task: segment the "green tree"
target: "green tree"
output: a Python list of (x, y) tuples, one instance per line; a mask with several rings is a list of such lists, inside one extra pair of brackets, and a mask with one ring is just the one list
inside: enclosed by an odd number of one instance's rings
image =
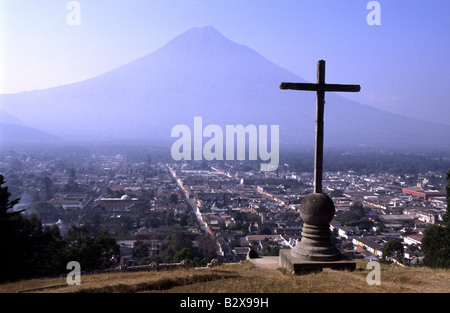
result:
[(111, 267), (114, 263), (113, 258), (119, 256), (120, 256), (120, 247), (116, 240), (112, 237), (107, 229), (101, 229), (98, 234), (94, 238), (94, 244), (99, 247), (99, 255), (98, 262), (99, 266), (96, 268), (105, 269)]
[(180, 219), (180, 226), (184, 226), (183, 227), (188, 225), (189, 223), (189, 216), (187, 214), (183, 214)]
[[(87, 228), (90, 234), (94, 234), (95, 235), (99, 232), (101, 223), (102, 223), (102, 218), (100, 212), (97, 210), (90, 210), (86, 215), (84, 220)], [(74, 210), (65, 213), (68, 214), (63, 216), (69, 221), (74, 221), (77, 219), (79, 212), (78, 212)]]
[(145, 218), (144, 224), (145, 226), (153, 228), (157, 228), (162, 225), (160, 214), (155, 212), (151, 212), (149, 216)]
[(267, 238), (262, 241), (261, 240), (262, 250), (261, 248), (262, 255), (269, 256), (278, 256), (279, 254), (279, 247), (276, 243), (271, 240)]
[(259, 229), (258, 232), (259, 235), (268, 235), (272, 234), (272, 229), (271, 231), (270, 227), (264, 225), (264, 226)]
[(447, 210), (444, 216), (442, 224), (438, 223), (430, 226), (425, 230), (423, 239), (422, 240), (422, 250), (424, 253), (424, 260), (423, 262), (425, 266), (436, 268), (450, 268), (450, 169), (446, 174), (447, 183), (446, 187), (447, 199)]
[(58, 221), (58, 219), (62, 217), (64, 213), (65, 212), (61, 209), (55, 208), (51, 203), (43, 201), (39, 201), (34, 203), (30, 206), (28, 210), (28, 214), (36, 214), (43, 222), (44, 223), (49, 223)]
[(137, 242), (133, 248), (132, 255), (134, 259), (144, 259), (149, 257), (149, 250), (147, 245), (142, 242)]
[(181, 231), (177, 231), (169, 235), (163, 240), (160, 253), (162, 258), (169, 261), (169, 262), (173, 260), (176, 253), (186, 248), (190, 248), (189, 249), (193, 248), (193, 235), (186, 232)]
[(120, 218), (120, 224), (118, 229), (119, 233), (123, 235), (127, 235), (136, 228), (133, 226), (135, 225), (135, 221), (132, 217), (128, 216), (123, 216), (121, 217)]
[(108, 230), (100, 230), (97, 236), (91, 236), (85, 226), (78, 226), (73, 225), (66, 234), (64, 238), (66, 245), (66, 261), (76, 261), (80, 263), (82, 270), (86, 270), (105, 269), (110, 267), (113, 263), (112, 261), (113, 257), (120, 254), (120, 248), (116, 241), (109, 234)]
[(344, 225), (354, 226), (361, 222), (361, 221), (366, 215), (369, 210), (368, 208), (364, 207), (362, 203), (360, 202), (355, 202), (349, 207), (349, 211), (340, 214), (336, 219), (338, 220)]
[(52, 198), (53, 188), (53, 183), (51, 179), (47, 176), (46, 176), (41, 179), (43, 187), (43, 197), (46, 202)]
[(31, 225), (33, 225), (34, 232), (30, 239), (33, 253), (28, 268), (33, 269), (29, 276), (32, 277), (38, 277), (52, 275), (57, 275), (64, 272), (65, 270), (66, 263), (64, 263), (64, 243), (59, 230), (58, 226), (55, 225), (43, 228), (40, 220), (34, 215), (32, 215), (29, 220)]
[(186, 247), (176, 252), (173, 259), (176, 262), (180, 262), (184, 260), (188, 260), (188, 261), (192, 260), (193, 256), (193, 254), (191, 248), (188, 248)]
[(173, 250), (174, 251), (178, 251), (183, 249), (184, 248), (191, 248), (192, 246), (192, 237), (191, 235), (187, 233), (182, 231), (178, 231), (169, 236), (168, 244), (169, 248)]
[(66, 273), (66, 265), (68, 261), (79, 261), (83, 270), (92, 269), (102, 269), (110, 267), (112, 257), (120, 254), (119, 246), (106, 230), (100, 230), (96, 236), (90, 236), (85, 226), (78, 227), (73, 226), (62, 239), (58, 226), (43, 227), (41, 221), (36, 214), (30, 214), (28, 218), (24, 217), (20, 211), (14, 212), (9, 212), (20, 200), (9, 201), (10, 195), (7, 186), (4, 186), (4, 177), (0, 175), (0, 238), (2, 238), (2, 253), (0, 259), (0, 282)]
[(210, 236), (202, 236), (197, 239), (198, 252), (199, 256), (207, 261), (209, 261), (212, 259), (216, 257), (216, 247), (217, 249), (216, 241)]
[(19, 202), (19, 199), (11, 201), (9, 199), (10, 195), (8, 187), (4, 186), (4, 177), (0, 175), (0, 238), (2, 238), (2, 251), (6, 252), (0, 257), (0, 281), (11, 281), (19, 279), (36, 277), (41, 276), (55, 275), (65, 270), (62, 255), (64, 245), (57, 226), (43, 228), (41, 220), (35, 214), (31, 214), (29, 218), (25, 218), (21, 213), (23, 211), (7, 212), (11, 209)]
[(358, 224), (358, 229), (365, 231), (367, 231), (371, 229), (376, 224), (373, 221), (365, 219), (366, 220), (361, 220)]
[(424, 252), (424, 256), (423, 265), (434, 268), (450, 268), (450, 235), (449, 228), (439, 224), (435, 224), (430, 226), (425, 230), (423, 239), (422, 240), (422, 251)]
[(337, 189), (333, 189), (330, 194), (330, 197), (343, 197), (343, 193), (342, 190)]
[(169, 209), (166, 211), (165, 218), (165, 224), (166, 226), (170, 226), (176, 223), (176, 221), (174, 217), (174, 211), (173, 209)]
[(170, 203), (176, 204), (177, 202), (178, 204), (179, 198), (178, 200), (178, 195), (174, 193), (172, 193), (169, 198)]
[(385, 261), (390, 258), (395, 257), (398, 261), (398, 259), (403, 257), (404, 251), (403, 245), (401, 240), (397, 238), (392, 238), (383, 246), (382, 255), (383, 253), (382, 260)]
[(446, 186), (446, 199), (447, 205), (446, 214), (445, 214), (443, 219), (445, 224), (447, 228), (450, 228), (450, 169), (446, 174), (447, 183)]
[(0, 174), (0, 220), (3, 221), (8, 219), (9, 218), (20, 214), (23, 210), (19, 212), (7, 212), (12, 209), (13, 209), (13, 207), (19, 203), (20, 199), (20, 198), (10, 201), (9, 199), (11, 195), (11, 194), (8, 189), (8, 186), (3, 186), (5, 185), (4, 176)]
[(0, 175), (0, 237), (2, 240), (2, 249), (4, 252), (0, 258), (0, 281), (14, 280), (20, 277), (21, 273), (25, 267), (22, 248), (23, 244), (27, 243), (26, 234), (21, 230), (25, 228), (25, 221), (19, 212), (9, 212), (15, 205), (19, 203), (20, 199), (17, 199), (10, 201), (11, 194), (8, 189), (8, 186), (5, 186), (4, 176)]
[(63, 187), (63, 191), (68, 192), (76, 192), (80, 191), (80, 188), (78, 183), (76, 180), (76, 175), (75, 170), (74, 168), (70, 168), (69, 171), (69, 177), (67, 182)]

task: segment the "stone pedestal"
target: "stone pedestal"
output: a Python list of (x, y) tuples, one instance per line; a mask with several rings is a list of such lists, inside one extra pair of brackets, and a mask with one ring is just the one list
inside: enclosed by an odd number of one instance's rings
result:
[(357, 264), (349, 259), (344, 259), (340, 252), (331, 241), (330, 223), (334, 216), (335, 210), (334, 204), (330, 197), (322, 193), (313, 193), (306, 196), (302, 201), (300, 209), (301, 216), (304, 222), (301, 241), (292, 249), (288, 250), (280, 250), (279, 261), (279, 266), (297, 274), (301, 274), (320, 271), (324, 268), (354, 270)]
[(342, 258), (340, 260), (332, 261), (311, 261), (294, 257), (291, 253), (292, 249), (281, 249), (279, 257), (279, 267), (287, 269), (290, 272), (299, 275), (320, 272), (325, 268), (329, 268), (337, 270), (347, 270), (352, 271), (356, 269), (356, 264), (354, 261)]

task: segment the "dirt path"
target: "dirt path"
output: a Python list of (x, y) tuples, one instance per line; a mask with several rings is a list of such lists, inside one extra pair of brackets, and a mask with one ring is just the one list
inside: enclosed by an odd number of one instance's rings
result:
[(253, 259), (249, 259), (249, 261), (255, 265), (256, 267), (261, 268), (268, 270), (276, 270), (280, 267), (279, 264), (279, 258), (278, 256), (275, 256), (271, 257), (266, 257)]

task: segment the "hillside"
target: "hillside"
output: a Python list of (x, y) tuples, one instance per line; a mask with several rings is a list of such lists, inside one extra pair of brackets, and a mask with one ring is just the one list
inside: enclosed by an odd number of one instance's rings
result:
[(42, 142), (51, 143), (57, 143), (59, 139), (57, 136), (48, 133), (35, 128), (28, 127), (0, 122), (0, 142), (9, 143), (36, 143), (38, 144)]
[(56, 278), (28, 280), (0, 285), (0, 293), (34, 292), (55, 293), (203, 293), (351, 293), (446, 293), (450, 292), (450, 270), (422, 268), (404, 268), (381, 265), (381, 286), (371, 286), (367, 284), (366, 278), (370, 271), (366, 269), (367, 262), (358, 260), (355, 272), (337, 271), (326, 269), (322, 272), (301, 276), (297, 276), (285, 273), (276, 267), (276, 260), (268, 265), (260, 264), (256, 261), (247, 261), (237, 264), (228, 264), (206, 269), (182, 269), (170, 271), (136, 272), (86, 275), (81, 276), (81, 286), (67, 286), (65, 277)]

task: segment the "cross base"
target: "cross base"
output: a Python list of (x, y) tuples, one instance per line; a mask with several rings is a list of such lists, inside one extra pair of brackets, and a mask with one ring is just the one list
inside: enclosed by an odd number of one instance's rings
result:
[(341, 253), (331, 241), (330, 224), (322, 225), (311, 225), (304, 222), (301, 241), (291, 250), (291, 254), (295, 257), (310, 261), (339, 261), (342, 257)]
[(335, 261), (312, 261), (293, 256), (290, 249), (281, 249), (279, 256), (279, 266), (286, 269), (292, 273), (299, 275), (312, 273), (317, 272), (321, 272), (325, 268), (330, 268), (336, 270), (347, 270), (352, 271), (356, 269), (356, 262), (349, 259), (343, 258), (339, 260)]

